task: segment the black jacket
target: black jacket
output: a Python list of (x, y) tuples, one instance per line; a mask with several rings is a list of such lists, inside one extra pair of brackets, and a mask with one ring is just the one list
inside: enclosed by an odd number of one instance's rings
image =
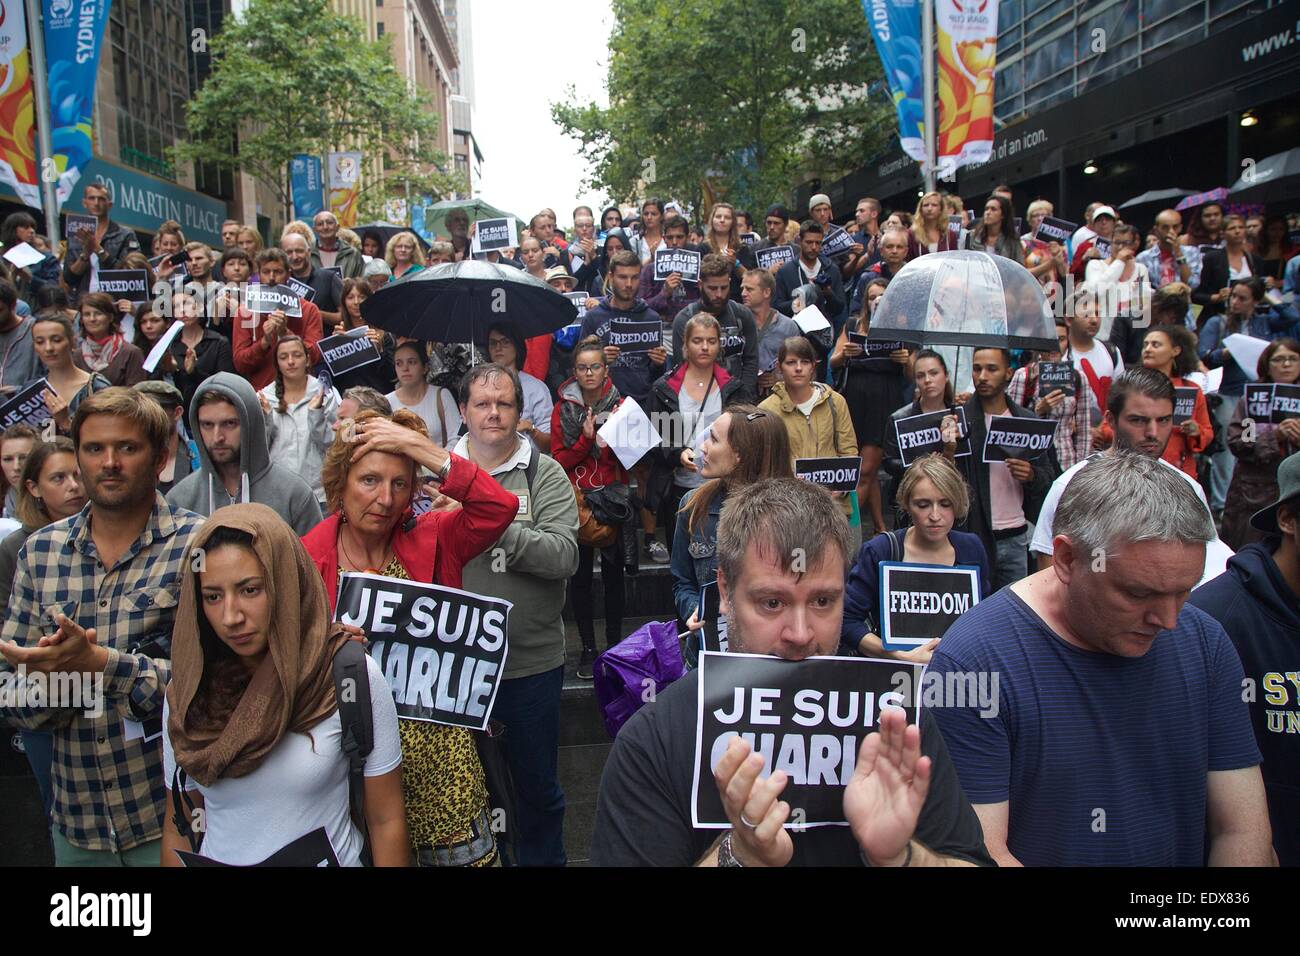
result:
[[(141, 251), (139, 242), (134, 232), (110, 219), (107, 229), (99, 244), (100, 248), (98, 255), (99, 269), (114, 269), (122, 267), (122, 261), (129, 253)], [(88, 264), (85, 272), (79, 277), (72, 273), (69, 267), (77, 258), (80, 252), (80, 243), (70, 243), (63, 267), (64, 278), (69, 288), (74, 293), (72, 297), (74, 302), (88, 291), (92, 268)]]
[[(963, 529), (980, 536), (988, 555), (990, 569), (997, 566), (996, 543), (993, 537), (991, 504), (988, 465), (983, 463), (983, 449), (987, 432), (984, 412), (978, 395), (972, 395), (964, 407), (969, 435), (971, 455), (956, 457), (956, 463), (971, 491), (970, 510)], [(1044, 498), (1052, 483), (1061, 473), (1054, 445), (1050, 445), (1044, 453), (1032, 461), (1033, 476), (1029, 483), (1023, 483), (1023, 511), (1027, 522), (1036, 522)], [(1012, 417), (1037, 418), (1030, 411), (1007, 399), (1008, 409)]]
[[(822, 267), (817, 280), (826, 280), (816, 283), (819, 293), (818, 307), (837, 330), (841, 324), (840, 318), (847, 304), (839, 270), (827, 256), (819, 256)], [(786, 263), (777, 272), (771, 307), (782, 314), (795, 316), (792, 305), (795, 290), (806, 283), (800, 267), (800, 258), (796, 257), (794, 261)]]
[[(1210, 297), (1229, 285), (1229, 268), (1227, 250), (1222, 248), (1206, 251), (1202, 259), (1202, 267), (1199, 286), (1192, 291), (1191, 301), (1201, 305), (1202, 309), (1198, 319), (1198, 328), (1203, 327), (1208, 318), (1226, 312), (1226, 302), (1211, 303)], [(1265, 268), (1261, 260), (1247, 249), (1244, 253), (1249, 264), (1253, 276), (1263, 276)]]
[[(676, 378), (680, 388), (681, 366), (659, 378), (652, 386), (646, 411), (659, 428), (664, 443), (646, 455), (652, 467), (644, 498), (646, 507), (657, 512), (660, 502), (673, 484), (673, 472), (680, 464), (680, 456), (693, 436), (685, 436), (680, 433), (682, 426), (678, 391), (670, 380)], [(741, 401), (742, 384), (738, 378), (730, 377), (721, 387), (721, 409)], [(653, 417), (656, 412), (660, 416), (656, 421)]]
[(182, 394), (185, 407), (187, 411), (196, 390), (203, 381), (218, 372), (236, 373), (231, 344), (224, 336), (208, 327), (196, 348), (196, 365), (193, 374), (185, 372), (184, 363), (187, 348), (179, 333), (168, 348), (176, 363), (176, 371), (173, 375), (173, 382)]
[[(742, 387), (737, 400), (746, 403), (757, 402), (758, 346), (759, 338), (753, 316), (748, 308), (728, 300), (722, 315), (717, 317), (722, 331), (718, 363), (734, 378), (740, 379)], [(698, 300), (679, 311), (673, 321), (672, 332), (672, 364), (674, 368), (685, 360), (683, 348), (687, 321), (702, 310), (702, 302)]]

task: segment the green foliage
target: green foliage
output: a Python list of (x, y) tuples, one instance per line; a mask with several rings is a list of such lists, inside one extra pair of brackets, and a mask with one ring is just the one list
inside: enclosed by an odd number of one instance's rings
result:
[(173, 163), (197, 162), (249, 173), (274, 188), (287, 220), (290, 206), (288, 162), (296, 152), (324, 157), (329, 150), (359, 149), (366, 159), (361, 202), (382, 202), (382, 196), (404, 194), (407, 179), (413, 191), (445, 196), (459, 186), (459, 179), (440, 170), (453, 168), (450, 160), (435, 149), (440, 117), (423, 91), (411, 91), (396, 70), (387, 41), (368, 41), (361, 20), (335, 13), (327, 0), (299, 0), (289, 5), (278, 0), (251, 0), (240, 19), (228, 18), (223, 30), (211, 39), (212, 72), (187, 107), (187, 139), (170, 150)]
[(715, 194), (755, 209), (787, 197), (795, 183), (808, 175), (837, 176), (856, 168), (884, 145), (894, 126), (886, 102), (866, 98), (866, 86), (882, 77), (860, 0), (613, 0), (614, 17), (607, 82), (610, 107), (577, 102), (571, 89), (567, 101), (552, 105), (552, 117), (579, 143), (592, 166), (588, 186), (605, 189), (624, 202), (649, 194), (699, 201), (705, 173)]

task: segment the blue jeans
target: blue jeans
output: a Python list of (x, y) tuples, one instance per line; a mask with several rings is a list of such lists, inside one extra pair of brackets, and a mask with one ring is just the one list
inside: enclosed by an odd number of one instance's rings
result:
[(48, 824), (49, 817), (52, 807), (52, 789), (51, 770), (53, 755), (53, 747), (52, 736), (50, 732), (24, 730), (20, 730), (24, 753), (36, 779), (41, 796), (44, 813)]
[(565, 799), (558, 780), (558, 745), (560, 706), (564, 667), (560, 666), (548, 672), (526, 677), (505, 680), (501, 683), (492, 713), (493, 718), (502, 722), (507, 729), (503, 742), (515, 789), (516, 815), (515, 850), (519, 866), (563, 866), (567, 863), (562, 837)]
[(989, 590), (994, 591), (1006, 585), (1014, 583), (1028, 575), (1028, 557), (1027, 553), (1028, 533), (1026, 528), (1020, 534), (1010, 537), (997, 539), (995, 543), (996, 547), (996, 564), (993, 570), (994, 578), (993, 587)]
[[(1213, 510), (1221, 512), (1224, 508), (1237, 457), (1225, 445), (1224, 449), (1210, 458), (1209, 482), (1210, 486), (1209, 502)], [(1224, 396), (1212, 416), (1212, 426), (1216, 433), (1222, 431), (1225, 437), (1233, 416), (1239, 396)]]

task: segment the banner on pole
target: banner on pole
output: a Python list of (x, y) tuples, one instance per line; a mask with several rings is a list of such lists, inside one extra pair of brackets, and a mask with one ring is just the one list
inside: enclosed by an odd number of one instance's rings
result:
[(53, 145), (55, 170), (58, 174), (57, 203), (60, 208), (66, 202), (92, 156), (93, 108), (100, 49), (109, 8), (109, 0), (81, 0), (75, 5), (72, 0), (43, 0), (44, 33), (51, 112), (50, 132)]
[(312, 222), (317, 213), (324, 210), (324, 195), (321, 157), (304, 154), (295, 154), (290, 160), (291, 187), (291, 196), (296, 219)]
[(350, 228), (356, 224), (357, 210), (362, 154), (356, 151), (330, 152), (327, 156), (329, 171), (330, 207), (338, 219), (340, 226)]
[(993, 105), (997, 40), (998, 0), (936, 0), (935, 6), (938, 66), (937, 75), (938, 106), (937, 169), (940, 175), (948, 175), (965, 165), (986, 162), (991, 158), (993, 138)]
[(8, 185), (25, 204), (34, 208), (41, 208), (37, 171), (32, 78), (23, 4), (18, 0), (0, 0), (0, 9), (5, 15), (0, 20), (0, 181)]
[(900, 145), (906, 154), (922, 164), (926, 161), (924, 132), (923, 57), (930, 53), (921, 49), (921, 5), (919, 0), (861, 0), (897, 113)]

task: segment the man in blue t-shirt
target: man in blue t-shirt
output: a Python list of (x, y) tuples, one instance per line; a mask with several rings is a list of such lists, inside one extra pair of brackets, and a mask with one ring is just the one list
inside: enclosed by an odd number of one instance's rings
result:
[[(1001, 865), (1201, 866), (1273, 864), (1269, 823), (1257, 749), (1242, 694), (1244, 668), (1220, 624), (1185, 601), (1202, 574), (1205, 545), (1216, 533), (1204, 506), (1182, 476), (1143, 454), (1104, 455), (1076, 474), (1061, 498), (1054, 521), (1053, 565), (1002, 590), (961, 616), (945, 635), (929, 666), (923, 700), (933, 710), (963, 785), (981, 821), (989, 854)], [(956, 692), (973, 674), (998, 683), (995, 708), (958, 700)]]

